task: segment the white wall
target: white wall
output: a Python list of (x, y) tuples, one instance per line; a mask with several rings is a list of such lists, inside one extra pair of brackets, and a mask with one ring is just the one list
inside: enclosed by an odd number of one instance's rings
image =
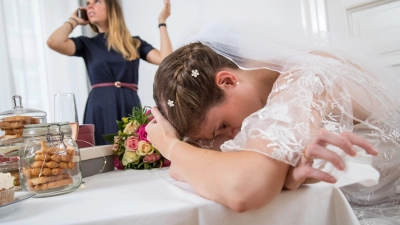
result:
[[(185, 39), (197, 31), (203, 26), (210, 22), (215, 22), (221, 20), (235, 20), (241, 18), (249, 20), (262, 21), (302, 27), (301, 0), (196, 0), (171, 0), (171, 15), (167, 22), (168, 29), (174, 50), (184, 44)], [(124, 13), (125, 20), (132, 35), (138, 35), (143, 39), (159, 49), (160, 43), (160, 39), (158, 27), (158, 16), (163, 6), (163, 0), (121, 0)], [(142, 61), (140, 65), (139, 74), (139, 95), (143, 105), (153, 106), (154, 102), (152, 96), (152, 85), (157, 66)]]

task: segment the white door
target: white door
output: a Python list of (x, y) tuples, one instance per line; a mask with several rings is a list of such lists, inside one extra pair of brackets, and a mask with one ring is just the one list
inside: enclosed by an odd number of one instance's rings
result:
[(392, 65), (396, 67), (400, 74), (400, 0), (302, 0), (304, 13), (303, 26), (325, 31), (329, 31), (337, 33), (347, 34), (364, 40), (373, 43), (374, 48)]

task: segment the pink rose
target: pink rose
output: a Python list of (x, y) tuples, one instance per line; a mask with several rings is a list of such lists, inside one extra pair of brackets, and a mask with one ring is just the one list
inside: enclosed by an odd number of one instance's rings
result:
[(114, 167), (118, 170), (122, 170), (123, 168), (123, 166), (118, 158), (116, 158), (118, 157), (114, 158)]
[(128, 151), (133, 151), (133, 152), (137, 150), (138, 146), (139, 139), (137, 137), (133, 136), (132, 136), (128, 138), (127, 139), (125, 143), (125, 147), (126, 147)]
[(151, 113), (151, 110), (147, 110), (146, 113), (145, 113), (148, 118), (148, 121), (150, 121), (154, 119), (154, 117)]
[(139, 137), (140, 140), (144, 141), (149, 142), (147, 139), (147, 131), (146, 133), (145, 129), (147, 125), (148, 124), (143, 124), (145, 125), (142, 125), (138, 128), (137, 133)]
[(114, 143), (113, 146), (112, 150), (115, 151), (117, 151), (119, 147), (119, 145)]
[(152, 163), (157, 161), (160, 160), (161, 156), (157, 154), (153, 153), (154, 154), (147, 155), (143, 158), (143, 162), (148, 163)]
[(164, 159), (162, 163), (162, 167), (169, 167), (171, 165), (171, 161), (167, 159)]

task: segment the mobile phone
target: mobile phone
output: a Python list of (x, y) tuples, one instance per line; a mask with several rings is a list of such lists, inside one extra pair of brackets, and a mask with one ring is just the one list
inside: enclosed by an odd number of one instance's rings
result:
[(84, 20), (88, 20), (87, 11), (84, 9), (78, 9), (77, 12), (77, 16), (82, 19)]

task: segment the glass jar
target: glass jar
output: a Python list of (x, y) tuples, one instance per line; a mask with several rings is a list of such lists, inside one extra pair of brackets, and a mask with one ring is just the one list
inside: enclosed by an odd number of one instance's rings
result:
[(23, 140), (22, 136), (25, 125), (32, 124), (46, 123), (46, 116), (47, 114), (43, 111), (32, 109), (22, 108), (22, 100), (21, 96), (16, 95), (11, 98), (14, 104), (14, 108), (0, 113), (0, 172), (7, 173), (7, 172), (14, 176), (14, 186), (16, 187), (16, 191), (20, 189), (20, 182), (18, 160), (19, 162), (19, 150), (24, 140)]
[(0, 113), (0, 141), (6, 141), (12, 139), (20, 138), (22, 142), (22, 136), (24, 125), (33, 124), (46, 123), (46, 112), (38, 110), (32, 109), (22, 108), (22, 97), (15, 94), (12, 98), (14, 104), (14, 108)]
[(47, 197), (71, 192), (75, 190), (80, 186), (82, 179), (80, 167), (80, 151), (76, 143), (71, 137), (71, 128), (69, 123), (50, 123), (46, 124), (25, 125), (23, 136), (24, 142), (20, 149), (20, 159), (19, 166), (21, 182), (21, 189), (24, 191), (31, 191), (36, 193), (35, 197)]

